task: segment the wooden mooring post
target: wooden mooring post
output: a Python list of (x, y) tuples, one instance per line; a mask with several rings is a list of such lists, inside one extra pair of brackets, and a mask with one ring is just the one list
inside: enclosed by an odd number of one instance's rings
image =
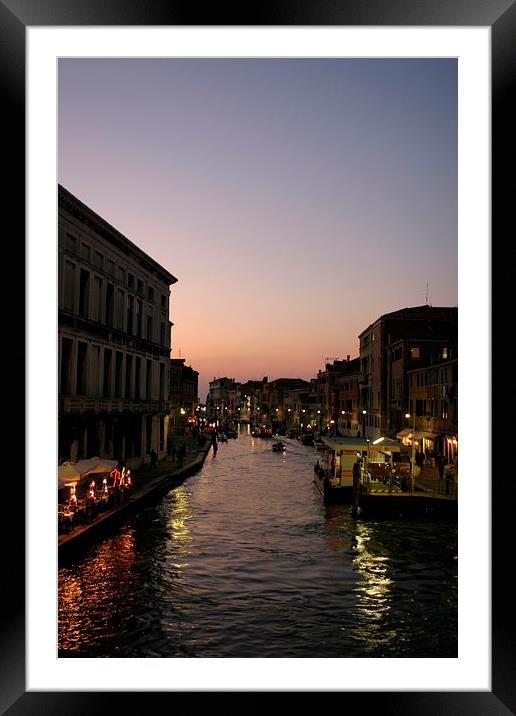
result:
[(359, 502), (360, 494), (360, 488), (361, 470), (359, 462), (355, 462), (353, 466), (353, 485), (352, 508), (352, 512), (355, 516), (358, 511)]

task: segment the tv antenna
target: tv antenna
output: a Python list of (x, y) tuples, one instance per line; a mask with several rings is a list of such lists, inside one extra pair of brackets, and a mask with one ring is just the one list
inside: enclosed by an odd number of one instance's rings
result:
[(431, 307), (431, 300), (429, 297), (429, 291), (428, 293), (429, 286), (427, 281), (426, 285), (426, 289), (425, 300), (426, 305)]

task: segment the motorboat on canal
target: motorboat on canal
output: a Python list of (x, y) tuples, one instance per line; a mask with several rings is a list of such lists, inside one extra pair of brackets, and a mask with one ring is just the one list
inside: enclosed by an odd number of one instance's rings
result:
[(253, 431), (253, 435), (256, 437), (265, 438), (272, 438), (272, 429), (270, 426), (262, 425), (261, 427), (259, 426), (255, 427)]
[(286, 445), (284, 445), (281, 441), (277, 441), (279, 442), (274, 443), (272, 447), (273, 451), (280, 452), (286, 451)]

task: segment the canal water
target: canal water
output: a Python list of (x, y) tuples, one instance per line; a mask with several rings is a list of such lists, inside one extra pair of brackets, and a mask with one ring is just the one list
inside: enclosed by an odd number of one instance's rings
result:
[(287, 658), (362, 657), (457, 657), (457, 524), (430, 518), (378, 518), (353, 516), (349, 505), (325, 505), (313, 481), (314, 449), (283, 438), (288, 450), (284, 453), (272, 452), (272, 441), (246, 434), (220, 445), (216, 456), (211, 449), (202, 470), (84, 553), (79, 560), (58, 570), (59, 656), (104, 657), (283, 657)]

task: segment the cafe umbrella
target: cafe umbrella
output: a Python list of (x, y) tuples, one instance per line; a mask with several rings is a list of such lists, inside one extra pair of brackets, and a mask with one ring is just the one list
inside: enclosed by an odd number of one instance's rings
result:
[(69, 462), (65, 462), (58, 466), (58, 489), (64, 488), (69, 484), (73, 484), (77, 482), (81, 477), (81, 473), (80, 469), (76, 463)]
[(92, 463), (92, 467), (87, 470), (83, 475), (97, 474), (110, 473), (118, 465), (118, 461), (116, 460), (109, 459), (96, 456), (87, 461)]
[(116, 460), (112, 460), (105, 458), (95, 457), (75, 462), (65, 462), (58, 467), (58, 489), (74, 485), (83, 478), (93, 474), (102, 474), (111, 471), (118, 464)]

